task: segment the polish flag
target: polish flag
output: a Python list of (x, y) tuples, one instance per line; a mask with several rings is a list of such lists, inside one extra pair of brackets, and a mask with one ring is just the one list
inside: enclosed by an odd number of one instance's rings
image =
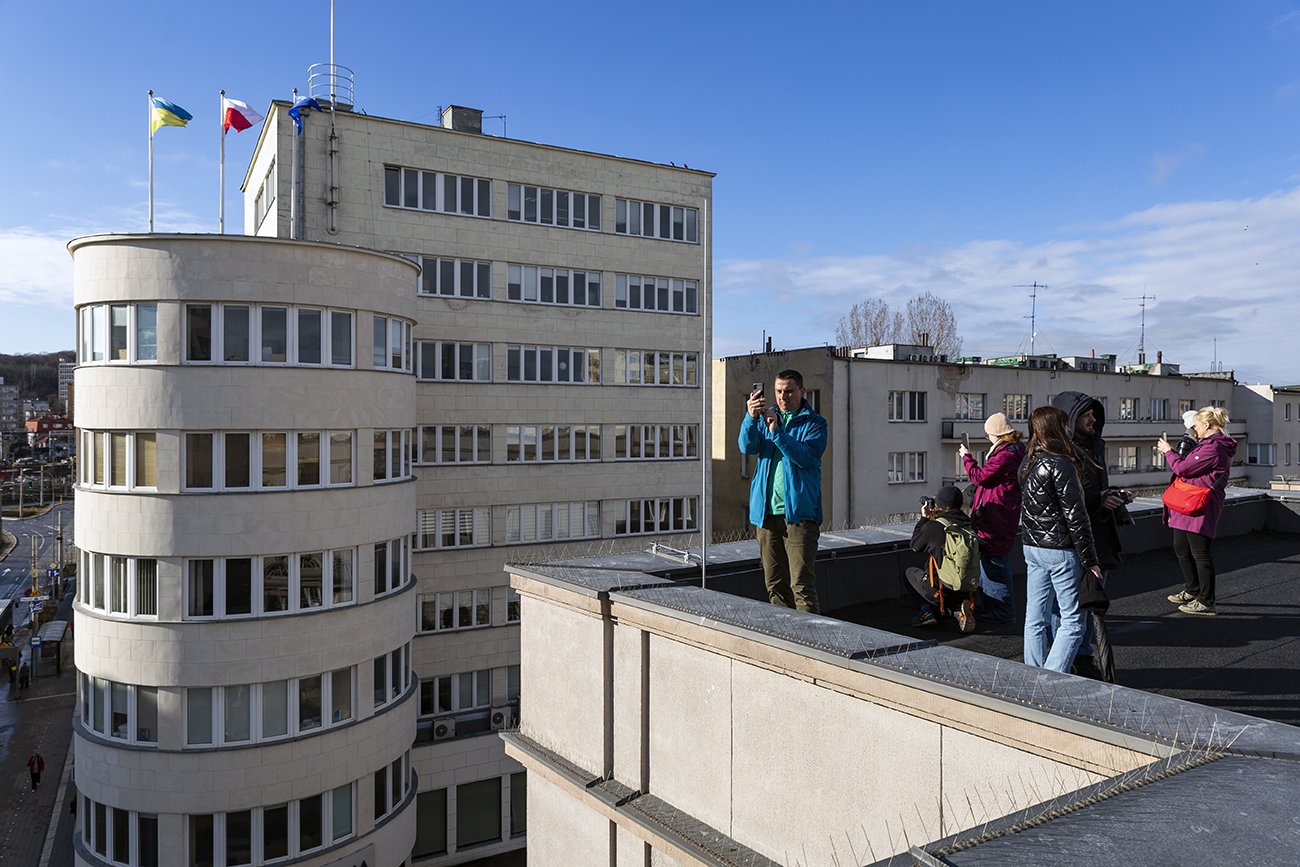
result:
[(238, 100), (222, 97), (222, 125), (223, 133), (233, 127), (237, 132), (242, 131), (263, 120), (263, 116), (252, 109), (245, 103)]

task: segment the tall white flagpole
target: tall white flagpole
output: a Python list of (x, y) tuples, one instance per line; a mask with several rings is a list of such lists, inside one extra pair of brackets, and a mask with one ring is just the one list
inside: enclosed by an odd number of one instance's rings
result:
[[(294, 124), (294, 129), (291, 133), (291, 191), (290, 214), (290, 239), (297, 239), (298, 201), (298, 125)], [(298, 91), (296, 87), (292, 90), (292, 103), (296, 104), (298, 97)], [(301, 122), (301, 114), (298, 121)]]
[(150, 234), (154, 232), (154, 208), (153, 185), (153, 153), (152, 106), (153, 91), (149, 89), (148, 94), (148, 100), (147, 125), (149, 130), (148, 151), (148, 225)]
[(218, 123), (220, 142), (219, 177), (219, 233), (224, 235), (224, 140), (225, 134), (224, 101), (224, 88), (220, 92)]

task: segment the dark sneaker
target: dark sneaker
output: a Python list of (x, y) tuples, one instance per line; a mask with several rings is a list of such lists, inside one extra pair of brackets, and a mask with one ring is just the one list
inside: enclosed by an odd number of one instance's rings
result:
[(1184, 604), (1179, 605), (1179, 610), (1186, 614), (1204, 616), (1215, 616), (1216, 612), (1214, 608), (1206, 605), (1198, 599), (1194, 599)]
[(912, 618), (911, 625), (915, 627), (925, 627), (937, 625), (938, 620), (932, 608), (927, 605), (923, 605), (917, 615)]
[(1188, 603), (1195, 599), (1193, 595), (1188, 593), (1184, 590), (1180, 590), (1178, 593), (1172, 594), (1167, 596), (1168, 601), (1180, 606)]
[(974, 604), (970, 599), (966, 599), (961, 604), (959, 608), (955, 613), (960, 632), (964, 634), (972, 632), (975, 628), (976, 622), (974, 608)]
[(1082, 654), (1077, 656), (1072, 665), (1071, 672), (1078, 676), (1099, 680), (1104, 680), (1103, 672), (1097, 664), (1094, 656), (1090, 654)]

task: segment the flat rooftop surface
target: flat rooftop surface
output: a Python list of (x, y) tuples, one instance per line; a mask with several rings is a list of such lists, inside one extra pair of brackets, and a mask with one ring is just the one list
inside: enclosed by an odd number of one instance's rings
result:
[[(1217, 617), (1182, 615), (1165, 597), (1183, 587), (1182, 576), (1171, 549), (1130, 556), (1109, 578), (1111, 605), (1106, 618), (1115, 654), (1117, 682), (1122, 685), (1292, 725), (1300, 725), (1300, 536), (1271, 532), (1215, 539), (1213, 550), (1217, 573)], [(963, 637), (950, 617), (936, 627), (916, 628), (909, 623), (920, 604), (909, 599), (869, 603), (835, 611), (833, 615), (852, 622), (1007, 659), (1021, 660), (1024, 589), (1024, 576), (1016, 576), (1021, 625), (978, 623), (976, 632)]]

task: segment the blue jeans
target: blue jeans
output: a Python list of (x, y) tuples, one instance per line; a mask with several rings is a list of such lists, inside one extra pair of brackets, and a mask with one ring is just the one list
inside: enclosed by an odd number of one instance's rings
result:
[[(1078, 606), (1078, 591), (1082, 570), (1077, 554), (1071, 549), (1041, 548), (1025, 545), (1024, 556), (1028, 567), (1026, 613), (1024, 632), (1024, 660), (1026, 664), (1061, 672), (1069, 672), (1085, 632), (1086, 613)], [(1060, 607), (1060, 627), (1053, 630), (1053, 603)]]
[(1002, 555), (981, 554), (981, 590), (983, 598), (982, 606), (990, 616), (1014, 623), (1017, 618), (1015, 594), (1010, 562), (1010, 553)]
[[(1093, 619), (1084, 612), (1085, 632), (1075, 656), (1091, 656), (1094, 652), (1094, 630)], [(1060, 614), (1058, 605), (1054, 601), (1052, 612), (1052, 628), (1053, 634), (1059, 628)], [(1100, 582), (1104, 589), (1109, 576), (1109, 572), (1103, 572)]]

